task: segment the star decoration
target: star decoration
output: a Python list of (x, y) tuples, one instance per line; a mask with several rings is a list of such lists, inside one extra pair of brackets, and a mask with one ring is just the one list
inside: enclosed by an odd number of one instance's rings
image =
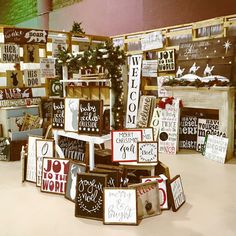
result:
[(223, 45), (223, 47), (225, 48), (225, 52), (227, 55), (228, 50), (232, 45), (232, 44), (228, 39)]

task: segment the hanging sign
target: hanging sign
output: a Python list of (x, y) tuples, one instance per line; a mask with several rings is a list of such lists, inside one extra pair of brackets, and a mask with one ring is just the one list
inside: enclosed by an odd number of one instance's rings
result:
[(18, 45), (10, 44), (2, 44), (1, 47), (1, 62), (4, 63), (16, 63), (20, 62), (20, 47)]
[(60, 51), (60, 50), (65, 49), (67, 49), (66, 38), (52, 38), (52, 57), (54, 58), (58, 58)]
[(64, 99), (53, 99), (52, 104), (52, 128), (55, 129), (64, 129), (64, 125), (65, 117), (64, 115), (65, 111)]
[(36, 87), (41, 85), (40, 76), (40, 70), (36, 69), (32, 70), (24, 70), (24, 75), (25, 85), (28, 87)]
[(160, 31), (155, 31), (157, 32), (148, 33), (150, 34), (145, 34), (143, 39), (141, 39), (142, 51), (146, 51), (160, 48), (163, 48), (163, 39), (162, 32)]
[(156, 60), (143, 60), (142, 65), (142, 76), (145, 77), (157, 77), (157, 73), (158, 61)]
[(135, 56), (131, 56), (130, 61), (129, 78), (128, 97), (127, 105), (126, 120), (126, 128), (134, 128), (136, 127), (138, 108), (139, 96), (140, 90), (139, 92), (140, 84), (141, 67), (142, 59), (142, 55), (133, 55)]
[(30, 88), (7, 88), (5, 89), (0, 89), (0, 100), (7, 99), (11, 99), (28, 98), (32, 98), (32, 89)]
[(158, 57), (158, 72), (175, 71), (175, 50), (173, 49), (174, 50), (159, 51), (157, 55)]
[(48, 30), (41, 30), (31, 29), (13, 28), (5, 28), (3, 29), (4, 37), (4, 42), (7, 43), (15, 43), (20, 45), (23, 44), (47, 44)]
[(4, 100), (0, 100), (0, 107), (14, 107), (18, 106), (35, 105), (39, 105), (41, 102), (41, 98), (23, 98), (21, 99), (12, 99)]
[(54, 77), (55, 75), (55, 59), (51, 58), (41, 58), (40, 61), (40, 67), (41, 77)]

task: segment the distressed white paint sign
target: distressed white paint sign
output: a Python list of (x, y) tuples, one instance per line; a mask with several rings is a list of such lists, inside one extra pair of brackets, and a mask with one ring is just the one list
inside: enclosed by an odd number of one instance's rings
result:
[(142, 51), (145, 51), (155, 49), (162, 48), (163, 46), (163, 37), (161, 31), (156, 31), (158, 32), (153, 32), (145, 35), (143, 39), (141, 39)]
[(228, 143), (228, 138), (212, 135), (208, 135), (207, 138), (206, 146), (205, 151), (205, 158), (213, 160), (221, 163), (225, 163), (227, 149)]
[(138, 105), (139, 99), (140, 79), (141, 71), (142, 55), (133, 55), (135, 56), (131, 56), (130, 61), (129, 77), (128, 96), (127, 106), (126, 119), (126, 128), (135, 128), (136, 126), (137, 119)]
[(157, 77), (157, 70), (158, 64), (157, 62), (159, 61), (155, 60), (143, 60), (142, 67), (142, 76), (145, 77)]
[(40, 61), (40, 65), (41, 77), (54, 77), (55, 75), (55, 59), (51, 58), (41, 58)]
[(8, 44), (2, 44), (1, 47), (1, 62), (6, 63), (15, 63), (20, 62), (20, 47), (18, 45)]
[(40, 70), (35, 69), (33, 70), (24, 70), (24, 75), (25, 85), (28, 87), (32, 87), (39, 86), (41, 85), (40, 74)]

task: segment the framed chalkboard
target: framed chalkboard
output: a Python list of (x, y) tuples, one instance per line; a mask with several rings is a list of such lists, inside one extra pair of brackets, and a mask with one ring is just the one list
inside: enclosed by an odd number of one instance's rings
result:
[(79, 103), (78, 122), (78, 133), (84, 134), (97, 135), (102, 135), (103, 118), (103, 100), (80, 100)]
[(82, 173), (84, 174), (77, 174), (76, 194), (75, 205), (75, 216), (78, 217), (94, 219), (102, 220), (103, 218), (103, 206), (104, 202), (103, 198), (104, 188), (107, 184), (107, 175), (101, 174)]
[(53, 99), (52, 104), (52, 128), (55, 129), (64, 129), (65, 111), (65, 106), (64, 99)]

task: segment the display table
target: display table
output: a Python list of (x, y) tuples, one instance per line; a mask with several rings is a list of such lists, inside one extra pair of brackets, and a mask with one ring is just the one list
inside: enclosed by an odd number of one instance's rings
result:
[(168, 95), (181, 99), (183, 102), (183, 106), (189, 108), (214, 109), (219, 111), (219, 130), (226, 133), (227, 138), (229, 139), (228, 144), (227, 157), (227, 161), (233, 157), (234, 147), (234, 123), (235, 103), (234, 105), (235, 99), (235, 87), (218, 87), (202, 88), (198, 88), (190, 86), (179, 86), (173, 87), (165, 86), (165, 88), (168, 92)]
[(58, 137), (61, 136), (88, 142), (89, 144), (89, 162), (90, 170), (93, 170), (94, 168), (94, 144), (102, 144), (106, 142), (111, 140), (111, 136), (110, 134), (101, 136), (97, 136), (81, 135), (77, 133), (71, 132), (66, 132), (62, 130), (53, 130), (53, 133), (56, 145), (58, 145)]

